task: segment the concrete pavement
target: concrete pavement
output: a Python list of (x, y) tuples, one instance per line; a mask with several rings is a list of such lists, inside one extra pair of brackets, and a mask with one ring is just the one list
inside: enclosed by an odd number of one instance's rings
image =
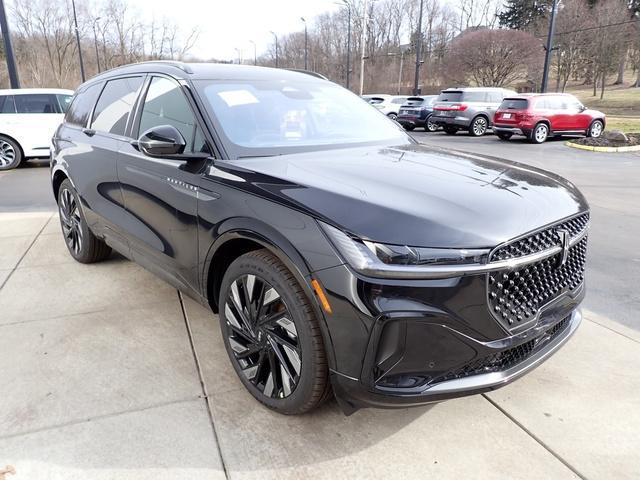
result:
[(388, 411), (365, 410), (344, 418), (333, 401), (311, 415), (287, 418), (265, 409), (244, 390), (229, 363), (219, 333), (217, 317), (139, 267), (114, 254), (107, 262), (88, 266), (75, 263), (66, 252), (55, 216), (50, 213), (0, 213), (0, 392), (0, 466), (13, 465), (18, 473), (9, 479), (92, 479), (343, 478), (640, 478), (640, 376), (640, 341), (636, 330), (620, 326), (614, 319), (589, 313), (573, 339), (544, 365), (514, 384), (492, 393), (420, 408)]

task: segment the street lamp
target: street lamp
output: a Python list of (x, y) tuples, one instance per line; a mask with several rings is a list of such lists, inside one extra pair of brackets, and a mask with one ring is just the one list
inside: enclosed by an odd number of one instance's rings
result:
[(555, 28), (555, 19), (558, 8), (558, 0), (553, 0), (550, 22), (546, 47), (544, 67), (543, 70), (543, 75), (541, 88), (541, 92), (545, 93), (547, 89), (548, 77), (549, 70), (551, 59), (552, 52), (553, 48), (553, 40)]
[(242, 50), (238, 48), (234, 48), (237, 53), (238, 59), (238, 64), (241, 64), (242, 62)]
[(396, 94), (400, 96), (401, 82), (402, 82), (403, 64), (404, 51), (401, 46), (400, 51), (400, 53), (389, 53), (386, 55), (395, 57), (400, 56), (400, 60), (398, 77), (397, 90)]
[(97, 38), (96, 29), (96, 24), (101, 18), (102, 17), (98, 17), (94, 19), (93, 24), (94, 42), (95, 50), (97, 65), (97, 70), (99, 74), (101, 71), (100, 60), (99, 55)]
[(278, 68), (278, 38), (275, 32), (271, 31), (269, 32), (274, 36), (275, 40), (275, 68)]
[(20, 88), (18, 75), (12, 46), (9, 31), (9, 29), (6, 17), (6, 13), (3, 0), (0, 0), (0, 27), (4, 43), (5, 54), (9, 77), (10, 85), (12, 89), (16, 89)]
[(419, 82), (419, 73), (421, 64), (422, 34), (422, 27), (423, 5), (423, 0), (420, 0), (418, 24), (416, 44), (416, 52), (415, 71), (414, 82), (413, 95), (419, 95), (419, 90), (418, 86)]
[(350, 59), (351, 41), (351, 6), (347, 0), (342, 0), (343, 3), (335, 3), (348, 9), (348, 18), (347, 41), (346, 78), (346, 88), (349, 89), (350, 81), (351, 63)]
[(257, 49), (255, 41), (251, 40), (248, 41), (252, 44), (253, 44), (254, 52), (254, 66), (257, 65)]
[(367, 37), (367, 16), (368, 0), (364, 0), (363, 17), (363, 24), (361, 40), (361, 47), (360, 82), (360, 87), (359, 91), (361, 96), (363, 95), (364, 85), (364, 75), (365, 53), (365, 48)]
[(304, 69), (308, 71), (308, 42), (307, 25), (306, 21), (304, 17), (300, 17), (302, 22), (304, 23), (305, 39), (304, 60)]
[(72, 7), (74, 20), (75, 32), (78, 50), (79, 59), (80, 65), (81, 79), (84, 84), (85, 81), (85, 74), (83, 61), (79, 34), (75, 4), (75, 0), (72, 0)]

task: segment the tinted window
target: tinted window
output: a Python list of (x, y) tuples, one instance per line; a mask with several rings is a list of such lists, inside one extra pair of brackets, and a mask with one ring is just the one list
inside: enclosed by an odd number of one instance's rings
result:
[(504, 99), (501, 104), (499, 108), (502, 109), (523, 110), (527, 109), (528, 105), (528, 101), (525, 99)]
[(10, 96), (0, 96), (0, 113), (16, 113), (14, 98), (12, 95), (8, 95)]
[(503, 100), (504, 96), (502, 92), (498, 91), (489, 91), (491, 92), (487, 92), (488, 101), (492, 103), (499, 103)]
[(566, 105), (566, 103), (561, 97), (553, 96), (548, 96), (550, 97), (545, 97), (545, 108), (549, 109), (558, 110), (564, 109)]
[(128, 117), (135, 102), (140, 88), (143, 82), (142, 77), (129, 77), (108, 81), (105, 86), (96, 105), (93, 117), (92, 126), (93, 129), (118, 135), (124, 135)]
[(476, 91), (471, 91), (469, 92), (464, 92), (463, 96), (463, 100), (467, 102), (482, 102), (487, 101), (488, 92)]
[(374, 104), (380, 104), (384, 102), (384, 99), (379, 97), (373, 97), (369, 99), (369, 103)]
[(102, 87), (101, 82), (90, 86), (84, 90), (77, 93), (74, 97), (65, 118), (66, 123), (77, 125), (82, 127), (86, 126), (91, 112)]
[(193, 113), (186, 99), (179, 86), (174, 81), (159, 77), (154, 77), (147, 92), (140, 122), (139, 130), (140, 134), (153, 127), (163, 125), (171, 125), (180, 131), (186, 142), (187, 146), (185, 152), (201, 151), (202, 145), (193, 147), (197, 123)]
[(406, 101), (406, 97), (402, 97), (398, 98), (394, 98), (392, 101), (392, 103), (397, 104), (402, 104)]
[(57, 113), (58, 109), (55, 100), (54, 95), (46, 94), (23, 94), (23, 95), (14, 95), (15, 104), (17, 113)]
[(459, 91), (444, 91), (438, 96), (437, 101), (440, 102), (460, 102), (462, 99), (463, 93)]
[(61, 112), (66, 113), (68, 110), (72, 100), (72, 95), (62, 94), (56, 94), (56, 98), (58, 102), (59, 110)]

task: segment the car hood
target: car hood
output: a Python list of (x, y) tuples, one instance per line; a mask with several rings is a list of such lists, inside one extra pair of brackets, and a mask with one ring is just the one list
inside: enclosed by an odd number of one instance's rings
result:
[(471, 248), (490, 247), (566, 217), (588, 209), (586, 201), (576, 187), (566, 180), (551, 173), (512, 162), (414, 145), (395, 147), (376, 147), (354, 148), (239, 160), (232, 163), (251, 174), (247, 178), (254, 189), (364, 239), (393, 244), (416, 246)]

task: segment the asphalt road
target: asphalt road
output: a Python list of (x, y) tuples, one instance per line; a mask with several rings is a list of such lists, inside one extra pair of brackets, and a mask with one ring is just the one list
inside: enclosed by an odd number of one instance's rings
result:
[[(640, 152), (623, 154), (609, 154), (586, 152), (566, 147), (563, 140), (553, 140), (541, 145), (532, 145), (518, 138), (503, 143), (491, 134), (477, 139), (461, 133), (451, 137), (441, 132), (431, 134), (413, 131), (412, 135), (419, 141), (431, 145), (513, 160), (556, 172), (574, 182), (586, 194), (592, 209), (592, 222), (589, 245), (588, 274), (588, 292), (584, 306), (590, 310), (640, 331), (640, 295), (637, 289), (640, 282), (640, 251), (637, 240), (640, 236)], [(42, 161), (33, 161), (16, 170), (0, 173), (0, 212), (54, 211), (55, 205), (50, 190), (48, 164)]]

